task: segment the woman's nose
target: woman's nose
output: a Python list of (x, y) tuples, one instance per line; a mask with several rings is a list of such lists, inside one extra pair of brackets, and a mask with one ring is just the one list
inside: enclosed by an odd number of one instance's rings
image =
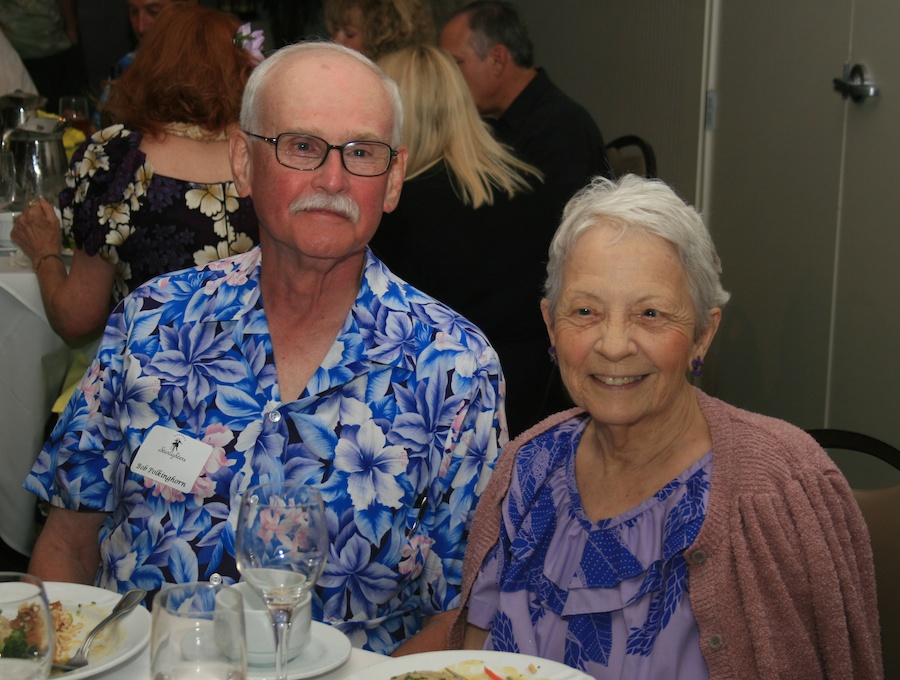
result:
[(614, 361), (619, 360), (634, 353), (635, 347), (630, 325), (623, 321), (608, 321), (600, 326), (600, 333), (595, 344), (595, 350), (608, 359)]

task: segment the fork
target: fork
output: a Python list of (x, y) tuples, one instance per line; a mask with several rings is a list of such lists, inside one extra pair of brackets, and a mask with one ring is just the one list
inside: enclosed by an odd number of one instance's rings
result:
[(90, 646), (96, 637), (107, 625), (131, 612), (146, 597), (147, 591), (139, 588), (130, 590), (124, 595), (114, 607), (110, 614), (92, 629), (74, 655), (67, 661), (63, 663), (52, 663), (54, 669), (66, 671), (76, 670), (85, 666), (89, 663), (88, 656)]

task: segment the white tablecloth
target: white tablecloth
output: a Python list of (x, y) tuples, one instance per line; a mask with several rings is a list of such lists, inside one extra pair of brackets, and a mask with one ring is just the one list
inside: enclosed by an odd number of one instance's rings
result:
[(14, 266), (8, 253), (2, 252), (0, 256), (0, 535), (7, 544), (24, 554), (30, 554), (33, 543), (35, 497), (20, 487), (43, 444), (43, 430), (52, 405), (59, 393), (72, 351), (51, 329), (44, 314), (36, 275), (28, 268)]
[[(315, 676), (314, 680), (345, 680), (353, 674), (370, 667), (375, 664), (385, 661), (388, 657), (363, 650), (354, 648), (347, 662), (334, 670), (325, 674)], [(142, 653), (129, 663), (91, 677), (97, 680), (143, 680), (150, 677), (150, 670), (149, 649), (145, 649)]]

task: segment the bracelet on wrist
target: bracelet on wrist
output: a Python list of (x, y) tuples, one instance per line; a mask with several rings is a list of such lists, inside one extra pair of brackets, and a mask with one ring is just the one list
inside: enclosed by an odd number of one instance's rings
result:
[(36, 259), (33, 263), (33, 271), (37, 273), (43, 262), (49, 258), (54, 258), (58, 259), (62, 263), (64, 263), (63, 256), (59, 253), (49, 253), (43, 255)]

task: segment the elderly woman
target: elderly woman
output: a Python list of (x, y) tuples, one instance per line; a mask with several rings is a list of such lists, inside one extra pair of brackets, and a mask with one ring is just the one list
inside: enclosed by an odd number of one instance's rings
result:
[[(234, 16), (191, 3), (174, 3), (163, 10), (144, 39), (131, 68), (113, 84), (108, 110), (120, 124), (101, 130), (75, 153), (67, 178), (68, 188), (61, 193), (62, 229), (51, 205), (42, 199), (17, 217), (11, 237), (31, 260), (37, 274), (44, 306), (53, 329), (68, 342), (78, 342), (100, 333), (114, 304), (136, 287), (154, 276), (250, 250), (258, 240), (258, 224), (251, 200), (237, 196), (229, 163), (227, 133), (237, 128), (244, 85), (262, 55), (246, 48), (257, 42)], [(60, 251), (64, 235), (75, 244), (71, 269), (66, 268)]]
[(730, 406), (692, 387), (686, 374), (699, 373), (729, 296), (721, 287), (719, 259), (701, 217), (661, 182), (627, 176), (618, 182), (598, 178), (570, 201), (552, 243), (542, 310), (563, 380), (578, 408), (552, 416), (507, 445), (478, 507), (465, 560), (462, 611), (451, 631), (451, 645), (520, 652), (563, 661), (597, 678), (880, 678), (882, 674), (872, 555), (865, 524), (843, 475), (810, 437), (790, 424)]

